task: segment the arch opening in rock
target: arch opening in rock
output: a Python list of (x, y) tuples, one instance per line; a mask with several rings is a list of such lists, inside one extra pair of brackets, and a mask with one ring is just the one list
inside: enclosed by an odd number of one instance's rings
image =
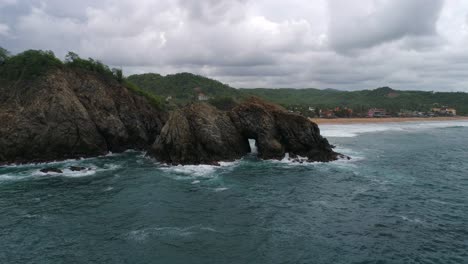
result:
[(258, 153), (257, 142), (255, 139), (251, 138), (248, 139), (250, 148), (250, 154), (253, 155), (257, 156)]

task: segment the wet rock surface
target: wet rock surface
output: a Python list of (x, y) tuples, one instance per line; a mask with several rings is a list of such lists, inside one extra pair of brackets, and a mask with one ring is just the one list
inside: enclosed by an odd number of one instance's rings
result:
[(60, 169), (52, 167), (48, 167), (50, 168), (45, 168), (40, 170), (40, 172), (48, 174), (49, 173), (62, 173), (64, 172)]
[(118, 152), (128, 149), (145, 149), (152, 144), (166, 120), (164, 113), (151, 105), (145, 97), (136, 94), (114, 80), (93, 73), (77, 70), (60, 69), (49, 73), (35, 81), (20, 81), (13, 83), (0, 83), (0, 163), (16, 163), (45, 161), (101, 155), (109, 151)]
[(299, 156), (306, 157), (306, 161), (332, 161), (344, 156), (333, 151), (331, 146), (326, 139), (321, 136), (318, 126), (303, 116), (290, 113), (278, 106), (256, 98), (252, 98), (227, 112), (221, 111), (205, 104), (194, 104), (176, 111), (171, 116), (148, 154), (163, 162), (171, 164), (215, 164), (220, 161), (225, 161), (237, 159), (250, 152), (250, 148), (248, 144), (248, 139), (255, 139), (258, 150), (258, 157), (264, 159), (283, 159), (287, 152), (292, 159)]
[(250, 147), (248, 141), (245, 141), (242, 134), (236, 128), (227, 113), (219, 110), (207, 104), (193, 104), (173, 112), (170, 116), (168, 121), (162, 129), (160, 136), (157, 139), (149, 153), (159, 161), (171, 164), (216, 164), (220, 161), (229, 161), (240, 158), (250, 152)]

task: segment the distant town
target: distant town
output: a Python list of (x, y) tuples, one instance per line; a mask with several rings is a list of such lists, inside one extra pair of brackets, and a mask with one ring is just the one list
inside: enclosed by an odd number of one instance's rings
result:
[(317, 118), (325, 118), (329, 119), (338, 118), (379, 118), (402, 117), (408, 118), (411, 117), (426, 118), (435, 117), (452, 117), (457, 116), (457, 112), (455, 108), (446, 106), (436, 106), (424, 112), (422, 111), (417, 111), (402, 109), (398, 112), (390, 112), (383, 108), (371, 108), (366, 111), (362, 111), (357, 112), (350, 108), (346, 107), (336, 107), (332, 109), (324, 109), (316, 108), (309, 106), (306, 110), (302, 107), (298, 106), (291, 106), (287, 108), (289, 112), (293, 112), (310, 117)]

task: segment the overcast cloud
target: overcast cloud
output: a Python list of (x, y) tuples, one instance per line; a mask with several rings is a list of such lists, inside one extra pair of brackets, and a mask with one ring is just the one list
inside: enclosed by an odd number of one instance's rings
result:
[(389, 86), (398, 89), (408, 89), (450, 91), (468, 91), (468, 1), (464, 0), (287, 0), (104, 0), (100, 1), (84, 0), (79, 1), (57, 0), (0, 0), (0, 45), (14, 53), (29, 49), (51, 49), (62, 59), (67, 51), (75, 51), (83, 57), (97, 58), (110, 65), (123, 68), (126, 74), (152, 72), (164, 74), (187, 71), (218, 79), (235, 87), (272, 87), (362, 89)]

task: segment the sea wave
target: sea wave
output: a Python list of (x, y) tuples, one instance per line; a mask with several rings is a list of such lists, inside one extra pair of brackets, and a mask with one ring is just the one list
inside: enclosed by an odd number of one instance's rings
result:
[(200, 225), (184, 227), (157, 227), (145, 228), (131, 231), (125, 236), (132, 240), (141, 242), (146, 240), (150, 237), (173, 237), (177, 238), (189, 237), (198, 233), (205, 232), (217, 232), (217, 230), (213, 228)]
[[(14, 169), (14, 171), (3, 173), (0, 174), (0, 182), (15, 181), (29, 179), (48, 177), (69, 177), (74, 178), (92, 176), (99, 172), (116, 170), (122, 167), (120, 164), (108, 163), (99, 166), (92, 164), (84, 164), (79, 161), (74, 160), (69, 161), (33, 164), (16, 166), (17, 167), (10, 166), (9, 169)], [(46, 173), (40, 171), (42, 169), (46, 167), (51, 167), (51, 165), (61, 170), (63, 173), (51, 172)], [(70, 166), (84, 166), (84, 170), (76, 171), (71, 170)]]
[(165, 164), (161, 164), (159, 168), (160, 170), (177, 175), (175, 178), (178, 179), (204, 178), (212, 178), (216, 172), (218, 172), (221, 170), (227, 170), (231, 169), (239, 164), (241, 160), (230, 162), (219, 162), (219, 166), (215, 165), (203, 165), (205, 164), (197, 165), (181, 165), (173, 166)]
[(418, 131), (426, 129), (443, 128), (461, 128), (468, 127), (468, 121), (427, 121), (423, 122), (398, 122), (384, 123), (372, 124), (368, 123), (356, 124), (328, 124), (320, 125), (320, 130), (322, 135), (326, 137), (355, 137), (361, 134), (368, 133), (372, 133), (388, 131), (396, 131), (407, 132)]

